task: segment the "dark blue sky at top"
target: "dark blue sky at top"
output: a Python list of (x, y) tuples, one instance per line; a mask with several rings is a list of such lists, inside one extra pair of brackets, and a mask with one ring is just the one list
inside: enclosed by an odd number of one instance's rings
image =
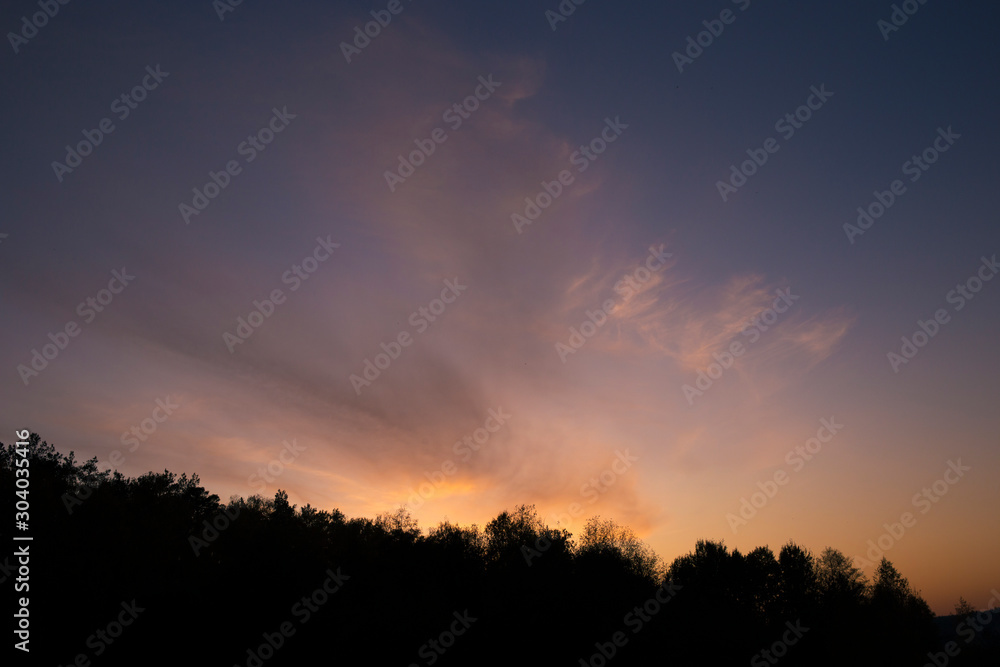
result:
[[(465, 5), (437, 2), (406, 2), (406, 11), (444, 30), (459, 47), (512, 57), (528, 54), (546, 61), (545, 87), (521, 110), (583, 142), (605, 115), (622, 115), (635, 137), (616, 158), (645, 166), (628, 174), (640, 196), (627, 203), (652, 232), (669, 220), (707, 272), (762, 262), (778, 271), (817, 278), (815, 289), (838, 289), (842, 298), (895, 275), (918, 287), (895, 295), (904, 299), (959, 274), (990, 239), (996, 226), (989, 205), (997, 177), (995, 112), (998, 53), (994, 6), (927, 4), (885, 43), (875, 22), (890, 15), (889, 5), (867, 2), (813, 3), (752, 3), (744, 13), (733, 3), (614, 3), (589, 0), (552, 33), (542, 13), (557, 3), (485, 2)], [(208, 2), (68, 5), (17, 56), (7, 54), (2, 71), (8, 93), (2, 108), (9, 135), (4, 163), (7, 212), (13, 222), (30, 219), (39, 199), (50, 199), (50, 161), (89, 119), (100, 119), (115, 91), (132, 85), (146, 63), (167, 62), (171, 87), (192, 79), (205, 88), (225, 88), (229, 80), (250, 81), (276, 54), (303, 53), (336, 61), (345, 23), (383, 5), (376, 3), (298, 3), (286, 6), (247, 0), (220, 23)], [(195, 163), (199, 146), (184, 145), (186, 156), (178, 156), (176, 134), (190, 130), (207, 151), (247, 100), (189, 97), (140, 110), (163, 117), (163, 132), (143, 138), (142, 153), (157, 158), (130, 176), (185, 181), (184, 157)], [(877, 188), (885, 188), (908, 156), (930, 143), (937, 127), (951, 125), (963, 136), (956, 153), (946, 156), (931, 178), (915, 184), (894, 212), (854, 247), (846, 245), (840, 225)], [(810, 86), (822, 83), (837, 94), (728, 205), (721, 203), (712, 185), (732, 162), (773, 133), (774, 120), (803, 103)], [(727, 7), (737, 20), (681, 75), (670, 55)], [(68, 223), (42, 215), (24, 229), (35, 238), (49, 238), (54, 230), (72, 246), (86, 248), (100, 220)], [(307, 106), (313, 89), (325, 86), (322, 67), (311, 73), (307, 62), (303, 70), (277, 77), (288, 93), (272, 95)], [(3, 15), (5, 30), (35, 5), (14, 2)], [(136, 232), (156, 234), (155, 217), (137, 215)], [(135, 149), (117, 145), (100, 151)]]

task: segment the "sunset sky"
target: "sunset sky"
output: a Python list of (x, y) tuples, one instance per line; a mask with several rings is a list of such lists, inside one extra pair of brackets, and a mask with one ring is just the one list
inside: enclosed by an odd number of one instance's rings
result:
[[(999, 279), (997, 83), (1000, 65), (996, 6), (926, 2), (893, 31), (890, 2), (587, 2), (557, 21), (559, 2), (412, 2), (68, 3), (33, 32), (24, 26), (39, 4), (16, 0), (1, 12), (7, 42), (0, 66), (4, 83), (0, 292), (3, 313), (0, 440), (27, 427), (64, 451), (135, 476), (151, 470), (195, 473), (221, 499), (287, 489), (291, 502), (371, 517), (407, 504), (424, 529), (444, 520), (483, 525), (502, 510), (533, 502), (547, 523), (578, 533), (594, 514), (629, 525), (668, 562), (708, 538), (742, 550), (794, 540), (817, 552), (831, 545), (860, 560), (881, 537), (885, 553), (938, 613), (950, 613), (959, 596), (982, 608), (1000, 586)], [(912, 516), (896, 538), (883, 536), (908, 511)]]

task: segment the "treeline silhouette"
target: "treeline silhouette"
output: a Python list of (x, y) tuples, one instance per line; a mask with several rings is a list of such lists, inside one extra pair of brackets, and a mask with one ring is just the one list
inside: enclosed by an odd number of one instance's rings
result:
[[(30, 591), (13, 595), (30, 597), (31, 658), (48, 664), (331, 665), (770, 665), (924, 665), (942, 641), (929, 607), (885, 558), (870, 583), (843, 553), (829, 547), (817, 556), (790, 541), (776, 553), (765, 546), (743, 554), (716, 541), (699, 541), (692, 552), (665, 564), (627, 528), (595, 516), (578, 536), (545, 525), (531, 505), (503, 512), (482, 527), (443, 523), (423, 534), (405, 509), (368, 519), (289, 504), (286, 492), (222, 501), (199, 485), (199, 477), (151, 472), (134, 479), (98, 469), (96, 458), (80, 463), (32, 434), (30, 441)], [(1, 525), (12, 526), (16, 462), (15, 445), (1, 445), (0, 478), (9, 509)], [(999, 664), (979, 638), (946, 664)], [(17, 560), (9, 556), (0, 572), (7, 588), (17, 576)]]

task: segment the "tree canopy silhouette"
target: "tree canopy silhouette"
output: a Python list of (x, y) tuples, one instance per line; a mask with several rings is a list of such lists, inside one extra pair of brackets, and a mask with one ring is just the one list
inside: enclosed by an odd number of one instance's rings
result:
[[(576, 540), (567, 530), (547, 526), (531, 504), (502, 511), (482, 528), (444, 522), (424, 532), (405, 508), (366, 518), (347, 518), (341, 511), (293, 506), (282, 489), (272, 497), (234, 497), (225, 503), (202, 487), (197, 475), (149, 472), (134, 478), (98, 470), (96, 458), (80, 463), (32, 434), (30, 441), (33, 657), (68, 665), (82, 655), (103, 665), (145, 662), (244, 665), (310, 664), (318, 660), (411, 665), (578, 664), (744, 664), (781, 639), (791, 622), (809, 628), (781, 661), (788, 665), (914, 665), (939, 644), (929, 608), (891, 563), (883, 558), (871, 583), (841, 552), (828, 547), (817, 557), (791, 541), (777, 555), (766, 545), (742, 554), (717, 541), (699, 540), (692, 551), (666, 564), (628, 528), (607, 518), (591, 517)], [(13, 498), (15, 447), (0, 444), (0, 480), (4, 497)], [(94, 633), (110, 627), (130, 604), (140, 612), (131, 624), (106, 642)], [(3, 575), (10, 579), (11, 563), (5, 561)]]

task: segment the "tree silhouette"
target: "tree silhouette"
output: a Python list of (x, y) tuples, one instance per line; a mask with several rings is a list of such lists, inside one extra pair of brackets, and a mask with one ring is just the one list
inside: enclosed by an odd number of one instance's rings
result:
[[(30, 451), (32, 534), (32, 622), (40, 638), (34, 658), (52, 664), (71, 664), (79, 654), (98, 659), (91, 637), (133, 601), (144, 611), (99, 657), (102, 666), (155, 661), (273, 667), (331, 660), (369, 664), (475, 665), (610, 663), (612, 648), (614, 665), (746, 664), (778, 641), (792, 622), (810, 629), (782, 659), (781, 665), (916, 665), (929, 651), (941, 649), (927, 604), (888, 560), (880, 561), (871, 583), (840, 551), (827, 547), (818, 559), (791, 541), (777, 555), (765, 545), (743, 554), (720, 541), (698, 540), (694, 549), (666, 566), (629, 528), (598, 516), (587, 521), (579, 537), (544, 524), (532, 504), (502, 511), (482, 528), (444, 522), (424, 533), (405, 507), (368, 519), (291, 503), (284, 489), (272, 497), (232, 497), (225, 503), (202, 487), (197, 475), (151, 472), (133, 478), (97, 469), (96, 459), (80, 463), (32, 434)], [(955, 662), (995, 664), (1000, 648), (983, 630)], [(16, 465), (14, 447), (0, 444), (0, 492), (11, 499)], [(196, 658), (190, 656), (191, 644), (203, 646)], [(283, 623), (295, 633), (282, 636)], [(0, 560), (6, 574), (13, 566)]]
[(960, 596), (958, 603), (955, 606), (955, 615), (963, 618), (963, 619), (977, 612), (975, 608), (962, 597)]
[(811, 617), (818, 601), (819, 584), (815, 567), (815, 559), (809, 551), (790, 541), (781, 548), (778, 559), (781, 574), (779, 585), (780, 594), (779, 615), (786, 619), (799, 614)]
[(820, 595), (828, 605), (847, 609), (856, 607), (865, 601), (867, 593), (867, 579), (862, 571), (853, 565), (852, 560), (839, 551), (831, 547), (827, 547), (820, 556), (816, 566), (818, 587)]
[(654, 584), (661, 578), (659, 559), (653, 551), (635, 535), (631, 529), (618, 525), (611, 519), (603, 520), (598, 516), (590, 519), (586, 522), (577, 553), (580, 558), (599, 562), (609, 569), (618, 569)]

